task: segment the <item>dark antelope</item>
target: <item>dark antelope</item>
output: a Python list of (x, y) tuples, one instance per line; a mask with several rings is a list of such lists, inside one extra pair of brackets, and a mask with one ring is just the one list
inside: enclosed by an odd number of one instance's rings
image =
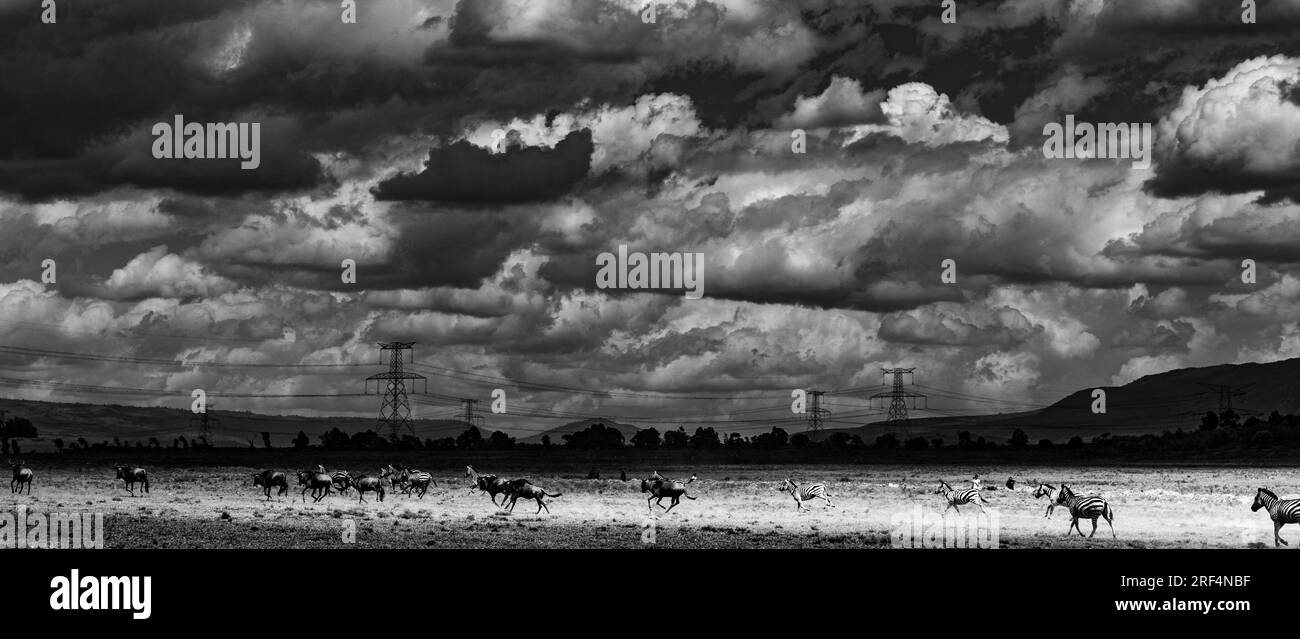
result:
[(34, 478), (34, 473), (30, 468), (26, 467), (24, 462), (20, 462), (16, 464), (11, 464), (12, 473), (11, 488), (11, 493), (21, 493), (25, 483), (27, 494), (30, 494), (31, 485)]
[[(543, 497), (560, 497), (562, 493), (549, 493), (544, 489), (534, 485), (525, 479), (516, 479), (505, 483), (505, 493), (511, 502), (508, 512), (512, 512), (517, 500), (521, 497), (528, 499), (535, 499), (538, 505), (538, 515), (544, 508), (549, 514), (549, 509), (543, 501)], [(506, 505), (504, 497), (501, 506)]]
[(143, 493), (149, 493), (149, 482), (147, 472), (142, 468), (130, 466), (115, 466), (116, 478), (123, 480), (127, 489), (132, 496), (137, 496), (134, 492), (133, 488), (135, 483), (143, 483)]
[(359, 492), (359, 499), (358, 504), (364, 502), (364, 492), (375, 492), (380, 502), (384, 501), (385, 491), (381, 478), (367, 476), (363, 475), (352, 480), (352, 486)]
[(1055, 501), (1060, 505), (1067, 506), (1072, 518), (1071, 528), (1067, 530), (1067, 535), (1073, 530), (1078, 530), (1080, 535), (1084, 536), (1078, 524), (1081, 517), (1092, 519), (1092, 533), (1086, 536), (1090, 539), (1097, 529), (1097, 519), (1100, 517), (1105, 519), (1112, 532), (1113, 539), (1116, 535), (1113, 526), (1114, 513), (1108, 503), (1099, 496), (1077, 496), (1063, 483)]
[(273, 487), (278, 487), (278, 495), (283, 496), (289, 491), (289, 485), (285, 473), (271, 470), (265, 470), (261, 472), (253, 474), (253, 482), (255, 487), (262, 487), (267, 501), (271, 500), (271, 492)]
[[(467, 466), (465, 475), (471, 479), (472, 485), (471, 490), (478, 490), (488, 493), (495, 507), (497, 505), (496, 496), (506, 492), (506, 482), (495, 475), (491, 474), (479, 474), (471, 466)], [(502, 507), (506, 501), (504, 495), (501, 503)]]
[(319, 472), (319, 467), (317, 470), (301, 471), (297, 473), (299, 485), (304, 487), (301, 492), (303, 502), (305, 502), (305, 496), (308, 490), (310, 490), (315, 504), (331, 493), (332, 480), (330, 476), (323, 472)]
[(834, 507), (823, 483), (816, 483), (801, 487), (788, 477), (777, 490), (790, 493), (796, 502), (798, 511), (804, 509), (803, 502), (813, 499), (820, 499), (824, 500), (828, 507)]
[(694, 474), (685, 482), (678, 480), (669, 480), (661, 476), (655, 470), (649, 478), (642, 480), (641, 489), (643, 493), (651, 493), (647, 500), (647, 510), (653, 512), (649, 502), (655, 501), (658, 506), (663, 508), (662, 499), (666, 497), (671, 499), (670, 506), (665, 509), (665, 514), (680, 503), (680, 498), (684, 496), (689, 499), (696, 500), (694, 496), (687, 494), (686, 485), (696, 480), (698, 476)]
[(1252, 513), (1262, 508), (1266, 509), (1274, 524), (1275, 538), (1275, 547), (1282, 545), (1288, 545), (1286, 541), (1280, 538), (1279, 532), (1282, 526), (1289, 523), (1300, 523), (1300, 499), (1282, 500), (1270, 490), (1260, 487), (1257, 492), (1255, 499), (1251, 507)]

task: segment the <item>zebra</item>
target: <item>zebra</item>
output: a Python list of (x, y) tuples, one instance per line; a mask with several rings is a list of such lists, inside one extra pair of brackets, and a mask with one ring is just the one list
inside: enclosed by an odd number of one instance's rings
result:
[(783, 492), (787, 492), (792, 495), (797, 505), (797, 511), (804, 509), (803, 502), (816, 498), (824, 500), (828, 507), (835, 507), (830, 498), (823, 483), (816, 483), (801, 487), (788, 477), (777, 490)]
[(389, 486), (394, 492), (400, 488), (404, 488), (408, 478), (409, 474), (404, 467), (400, 469), (392, 464), (389, 464), (379, 470), (379, 479), (389, 479)]
[[(467, 466), (465, 476), (471, 478), (472, 485), (471, 490), (478, 490), (488, 493), (493, 504), (497, 507), (496, 495), (500, 494), (505, 492), (505, 481), (501, 480), (497, 475), (491, 474), (479, 474), (471, 466)], [(504, 495), (501, 503), (502, 507), (506, 501)]]
[(264, 492), (267, 501), (271, 501), (271, 491), (274, 486), (279, 488), (278, 495), (283, 496), (288, 492), (289, 488), (288, 482), (285, 473), (268, 469), (252, 475), (253, 479), (253, 483), (255, 487), (259, 486), (264, 488)]
[(322, 472), (317, 472), (319, 469), (301, 471), (297, 473), (299, 485), (304, 487), (301, 492), (303, 502), (305, 503), (305, 495), (310, 489), (315, 503), (320, 502), (323, 498), (331, 493), (331, 489), (332, 481), (330, 476)]
[(137, 496), (133, 489), (135, 483), (143, 483), (143, 493), (149, 493), (149, 482), (147, 473), (145, 469), (133, 466), (119, 465), (121, 466), (115, 466), (116, 478), (123, 480), (127, 489), (132, 496)]
[[(505, 483), (505, 494), (509, 497), (510, 507), (506, 512), (512, 512), (517, 500), (521, 497), (528, 499), (535, 499), (538, 504), (537, 514), (541, 513), (544, 508), (549, 515), (549, 509), (543, 501), (543, 497), (550, 497), (555, 498), (560, 497), (562, 493), (550, 493), (544, 489), (534, 485), (525, 479), (515, 479)], [(501, 505), (504, 509), (505, 501), (504, 497)]]
[(350, 475), (347, 471), (335, 471), (331, 477), (331, 483), (334, 489), (338, 491), (340, 495), (345, 495), (352, 483), (352, 479)]
[(34, 472), (24, 464), (26, 463), (21, 461), (16, 464), (11, 464), (12, 473), (11, 488), (11, 493), (21, 493), (23, 489), (24, 484), (26, 484), (27, 494), (30, 494), (31, 485), (34, 478)]
[(1275, 536), (1275, 547), (1289, 544), (1280, 537), (1279, 533), (1282, 526), (1289, 523), (1300, 523), (1300, 499), (1280, 500), (1276, 494), (1260, 486), (1251, 507), (1252, 513), (1262, 508), (1266, 509), (1274, 524)]
[(960, 513), (958, 506), (965, 504), (973, 504), (980, 508), (981, 512), (984, 512), (984, 505), (990, 503), (982, 497), (976, 488), (967, 488), (959, 490), (954, 490), (946, 481), (941, 480), (939, 486), (934, 492), (934, 494), (942, 494), (947, 502), (947, 506), (944, 511), (945, 514), (948, 509), (953, 509)]
[(685, 483), (679, 480), (669, 480), (663, 477), (656, 471), (652, 471), (652, 476), (641, 481), (641, 493), (651, 493), (647, 500), (647, 510), (653, 512), (649, 502), (655, 501), (658, 506), (662, 508), (662, 499), (666, 497), (671, 498), (670, 506), (665, 509), (665, 515), (680, 503), (680, 498), (684, 496), (694, 501), (696, 497), (687, 494), (686, 485), (698, 479), (694, 473)]
[(1035, 499), (1043, 497), (1047, 497), (1049, 501), (1045, 513), (1044, 517), (1048, 518), (1052, 515), (1057, 504), (1057, 500), (1060, 492), (1060, 489), (1048, 484), (1040, 482), (1032, 494)]
[(418, 492), (418, 497), (422, 499), (425, 495), (430, 485), (437, 486), (437, 482), (433, 478), (431, 474), (423, 471), (403, 469), (408, 475), (405, 490), (405, 494), (409, 497), (413, 491)]
[(364, 492), (375, 492), (380, 502), (384, 501), (385, 491), (382, 480), (379, 478), (363, 475), (352, 480), (352, 486), (356, 488), (359, 494), (359, 499), (358, 504), (364, 502)]
[(1080, 535), (1084, 536), (1079, 525), (1080, 516), (1092, 519), (1092, 533), (1086, 537), (1090, 538), (1095, 535), (1098, 517), (1104, 518), (1111, 530), (1113, 538), (1117, 538), (1113, 526), (1114, 513), (1108, 503), (1099, 496), (1077, 496), (1063, 483), (1056, 498), (1056, 504), (1067, 506), (1072, 518), (1071, 528), (1067, 530), (1067, 536), (1073, 530), (1078, 530)]

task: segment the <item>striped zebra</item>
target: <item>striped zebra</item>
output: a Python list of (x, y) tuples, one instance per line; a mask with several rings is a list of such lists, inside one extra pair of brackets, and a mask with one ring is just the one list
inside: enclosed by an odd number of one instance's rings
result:
[(12, 475), (11, 486), (11, 493), (21, 493), (25, 483), (27, 491), (26, 494), (30, 494), (31, 485), (34, 478), (34, 472), (26, 466), (24, 462), (20, 462), (16, 464), (11, 464)]
[(1251, 507), (1252, 512), (1257, 511), (1261, 508), (1266, 509), (1274, 524), (1275, 536), (1275, 547), (1282, 545), (1289, 545), (1285, 540), (1281, 539), (1279, 533), (1282, 526), (1289, 523), (1300, 523), (1300, 499), (1281, 500), (1276, 494), (1267, 489), (1260, 487), (1257, 492), (1255, 499)]
[(1048, 503), (1044, 517), (1048, 518), (1052, 515), (1057, 504), (1057, 500), (1060, 493), (1060, 489), (1051, 485), (1040, 482), (1033, 492), (1033, 497), (1036, 499), (1043, 497), (1048, 497)]
[(352, 480), (352, 486), (359, 492), (359, 499), (358, 504), (364, 502), (364, 492), (375, 492), (380, 502), (384, 501), (385, 491), (382, 480), (376, 477), (372, 477), (363, 475)]
[(1113, 526), (1114, 513), (1108, 503), (1100, 497), (1095, 495), (1083, 496), (1077, 496), (1063, 483), (1055, 500), (1058, 505), (1067, 506), (1072, 518), (1071, 528), (1067, 530), (1067, 535), (1073, 530), (1078, 530), (1080, 535), (1084, 536), (1079, 525), (1079, 518), (1089, 518), (1092, 522), (1092, 533), (1086, 536), (1091, 539), (1097, 529), (1097, 519), (1100, 517), (1105, 519), (1112, 532), (1112, 537), (1117, 538)]
[(417, 470), (402, 469), (407, 473), (405, 488), (404, 492), (409, 497), (413, 491), (418, 492), (418, 496), (421, 500), (425, 495), (430, 485), (436, 486), (437, 484), (430, 473)]
[(824, 500), (828, 507), (835, 507), (830, 498), (823, 483), (816, 483), (801, 487), (790, 478), (786, 478), (777, 490), (783, 492), (787, 492), (791, 494), (797, 505), (797, 511), (804, 509), (803, 502), (813, 499), (820, 499)]
[(269, 470), (265, 470), (261, 472), (253, 474), (253, 482), (255, 487), (263, 487), (267, 502), (271, 500), (271, 492), (273, 487), (279, 487), (278, 495), (281, 496), (285, 495), (289, 489), (287, 478), (284, 472)]
[(398, 469), (394, 464), (389, 464), (379, 470), (379, 477), (381, 480), (386, 479), (389, 481), (389, 488), (395, 492), (399, 489), (403, 489), (407, 481), (409, 475), (405, 468)]
[(147, 472), (142, 468), (131, 466), (115, 466), (116, 478), (123, 480), (127, 489), (132, 496), (137, 496), (133, 489), (135, 483), (143, 483), (143, 493), (149, 493), (149, 482)]
[(954, 490), (946, 481), (941, 480), (939, 486), (933, 493), (943, 495), (947, 503), (944, 513), (949, 509), (953, 509), (960, 513), (958, 506), (966, 504), (973, 504), (980, 508), (983, 513), (984, 505), (990, 503), (982, 497), (977, 489), (973, 488), (967, 488), (959, 490)]
[(346, 495), (347, 490), (352, 484), (352, 479), (350, 475), (347, 471), (335, 471), (331, 476), (331, 482), (334, 488), (341, 495)]

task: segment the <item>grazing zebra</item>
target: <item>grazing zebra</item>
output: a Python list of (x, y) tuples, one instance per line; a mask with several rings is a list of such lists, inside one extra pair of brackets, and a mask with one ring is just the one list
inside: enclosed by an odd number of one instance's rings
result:
[(330, 478), (334, 489), (338, 491), (340, 495), (345, 495), (352, 483), (352, 479), (350, 475), (347, 471), (335, 471)]
[(116, 478), (123, 480), (127, 489), (132, 496), (138, 496), (134, 493), (133, 486), (137, 483), (143, 483), (143, 493), (149, 493), (149, 482), (147, 472), (142, 468), (131, 466), (115, 466)]
[[(549, 509), (543, 501), (544, 497), (558, 498), (562, 493), (549, 493), (544, 489), (534, 485), (525, 479), (515, 479), (505, 483), (505, 493), (511, 502), (508, 512), (512, 512), (517, 500), (521, 497), (528, 499), (535, 499), (538, 504), (537, 514), (540, 514), (544, 508), (549, 515)], [(501, 506), (505, 506), (505, 499), (503, 498)]]
[(1273, 521), (1275, 533), (1275, 547), (1282, 545), (1289, 545), (1285, 540), (1281, 539), (1279, 533), (1282, 526), (1289, 523), (1300, 523), (1300, 500), (1295, 499), (1285, 500), (1280, 500), (1276, 494), (1269, 490), (1261, 487), (1257, 492), (1255, 499), (1251, 507), (1252, 512), (1257, 511), (1261, 508), (1265, 508)]
[(274, 486), (279, 488), (278, 495), (283, 496), (288, 492), (289, 487), (286, 475), (282, 472), (270, 470), (265, 470), (261, 472), (253, 474), (253, 482), (255, 487), (259, 486), (264, 488), (264, 492), (267, 501), (271, 500), (271, 491)]
[(954, 490), (946, 481), (941, 480), (939, 486), (934, 492), (934, 494), (942, 494), (947, 502), (947, 506), (944, 511), (945, 514), (948, 509), (953, 509), (960, 513), (958, 506), (965, 504), (974, 504), (984, 513), (984, 505), (990, 503), (981, 496), (976, 488), (967, 488), (959, 490)]
[(437, 484), (430, 473), (417, 470), (412, 471), (405, 469), (404, 470), (408, 474), (404, 493), (409, 497), (413, 491), (418, 492), (418, 497), (422, 499), (425, 495), (430, 485), (436, 486)]
[(792, 479), (787, 478), (777, 490), (783, 492), (787, 492), (792, 495), (797, 505), (797, 510), (804, 510), (803, 502), (818, 498), (824, 500), (828, 507), (834, 507), (823, 483), (816, 483), (801, 487), (796, 484)]
[(653, 512), (649, 503), (654, 500), (658, 506), (663, 508), (662, 499), (666, 497), (671, 499), (670, 506), (665, 509), (665, 515), (680, 503), (680, 498), (684, 496), (694, 501), (696, 497), (687, 494), (686, 485), (696, 480), (698, 476), (694, 474), (685, 482), (678, 480), (669, 480), (663, 477), (656, 471), (652, 471), (652, 476), (641, 481), (641, 492), (651, 494), (647, 499), (647, 510)]
[[(488, 493), (493, 504), (497, 506), (496, 496), (505, 492), (505, 486), (506, 482), (502, 480), (497, 476), (492, 474), (479, 474), (470, 466), (466, 466), (466, 476), (471, 478), (472, 485), (471, 490), (478, 490)], [(504, 495), (501, 503), (502, 507), (506, 501)]]
[(24, 462), (20, 462), (16, 464), (11, 464), (12, 473), (11, 488), (11, 493), (21, 493), (23, 489), (24, 484), (26, 484), (27, 494), (30, 494), (31, 485), (34, 478), (34, 472), (26, 466)]
[(1072, 518), (1071, 528), (1067, 530), (1067, 536), (1073, 530), (1078, 530), (1080, 535), (1084, 537), (1078, 520), (1083, 516), (1092, 520), (1092, 533), (1086, 537), (1090, 538), (1096, 533), (1098, 516), (1104, 518), (1110, 527), (1113, 538), (1117, 538), (1113, 526), (1114, 513), (1108, 503), (1099, 496), (1077, 496), (1063, 483), (1056, 498), (1056, 503), (1068, 507)]
[(358, 504), (364, 502), (364, 492), (375, 492), (380, 502), (384, 501), (385, 491), (382, 480), (379, 478), (363, 475), (352, 480), (352, 486), (356, 488), (359, 494), (359, 499)]
[(301, 471), (297, 473), (299, 485), (304, 487), (301, 492), (303, 502), (305, 503), (305, 496), (308, 490), (310, 490), (315, 504), (331, 493), (332, 480), (330, 476), (323, 472), (318, 472), (319, 466), (317, 470), (313, 470)]

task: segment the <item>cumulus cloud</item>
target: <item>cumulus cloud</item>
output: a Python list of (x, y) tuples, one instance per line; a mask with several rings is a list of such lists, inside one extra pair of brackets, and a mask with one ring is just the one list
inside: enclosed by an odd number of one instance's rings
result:
[(798, 97), (791, 111), (777, 120), (774, 125), (783, 128), (808, 128), (835, 127), (871, 123), (882, 123), (886, 117), (881, 106), (886, 94), (881, 88), (867, 92), (858, 80), (835, 75), (824, 91), (820, 95)]
[(884, 133), (898, 137), (910, 143), (938, 146), (963, 142), (976, 142), (987, 141), (999, 144), (1007, 142), (1008, 136), (1006, 128), (981, 116), (957, 112), (947, 95), (938, 92), (930, 85), (918, 81), (897, 86), (889, 90), (887, 97), (879, 106), (886, 120), (883, 125), (868, 124), (855, 127), (854, 134), (845, 144), (850, 144), (872, 133)]
[(169, 252), (164, 244), (132, 258), (124, 267), (115, 270), (103, 284), (101, 290), (105, 296), (118, 299), (135, 299), (154, 296), (185, 298), (215, 296), (230, 290), (233, 285), (223, 278), (207, 273), (201, 265)]

